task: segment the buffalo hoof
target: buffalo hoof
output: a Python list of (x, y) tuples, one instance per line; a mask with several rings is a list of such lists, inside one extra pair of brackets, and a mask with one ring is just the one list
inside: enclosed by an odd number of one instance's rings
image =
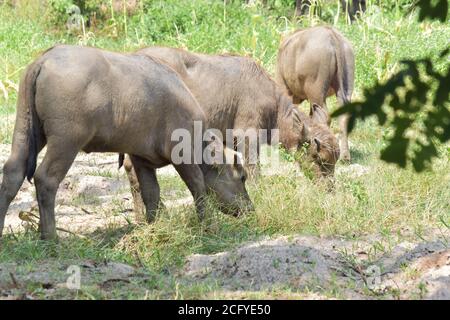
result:
[(41, 237), (40, 235), (41, 240), (52, 241), (58, 242), (58, 237), (55, 230), (54, 232), (53, 232), (41, 232)]

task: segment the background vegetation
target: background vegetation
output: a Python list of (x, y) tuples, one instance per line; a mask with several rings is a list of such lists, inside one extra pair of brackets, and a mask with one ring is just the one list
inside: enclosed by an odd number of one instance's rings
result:
[[(445, 73), (435, 70), (433, 59), (428, 58), (401, 60), (402, 68), (394, 74), (386, 81), (379, 81), (375, 86), (365, 89), (363, 101), (351, 103), (335, 111), (333, 116), (350, 112), (349, 131), (353, 129), (356, 119), (364, 119), (371, 115), (376, 115), (380, 125), (388, 125), (396, 130), (388, 140), (388, 144), (381, 152), (381, 159), (387, 162), (395, 163), (404, 168), (410, 162), (418, 173), (430, 166), (432, 159), (438, 155), (436, 143), (444, 143), (450, 140), (450, 67)], [(419, 8), (419, 21), (436, 19), (445, 22), (448, 14), (448, 2), (444, 0), (435, 1), (427, 0), (416, 1), (414, 8)], [(444, 62), (449, 60), (450, 46), (448, 46), (439, 54), (439, 58)], [(387, 111), (383, 108), (386, 104), (391, 108)]]
[[(206, 221), (199, 223), (191, 206), (183, 207), (161, 215), (157, 222), (150, 226), (134, 226), (124, 230), (109, 229), (89, 238), (68, 237), (55, 244), (42, 243), (34, 233), (6, 236), (0, 250), (0, 262), (38, 263), (48, 260), (73, 259), (116, 260), (143, 265), (156, 275), (150, 292), (156, 297), (179, 297), (180, 289), (184, 297), (200, 297), (215, 288), (179, 287), (172, 276), (183, 263), (186, 256), (193, 253), (213, 253), (234, 247), (241, 243), (267, 236), (303, 234), (349, 238), (353, 239), (375, 234), (381, 242), (399, 234), (425, 237), (429, 230), (441, 230), (448, 234), (450, 222), (450, 148), (448, 144), (436, 143), (437, 160), (419, 176), (409, 166), (403, 171), (378, 159), (380, 151), (387, 146), (393, 128), (378, 127), (374, 121), (370, 120), (357, 125), (350, 138), (353, 161), (367, 169), (367, 173), (360, 176), (353, 175), (347, 166), (339, 164), (335, 192), (327, 192), (325, 186), (317, 185), (300, 175), (262, 177), (258, 183), (250, 185), (250, 194), (256, 206), (256, 213), (240, 219), (227, 217), (212, 209)], [(254, 57), (272, 74), (280, 39), (296, 29), (319, 24), (335, 25), (353, 44), (356, 55), (356, 78), (354, 99), (363, 98), (363, 89), (386, 81), (401, 68), (400, 60), (430, 57), (436, 72), (443, 73), (449, 69), (448, 59), (438, 58), (450, 39), (449, 21), (417, 21), (418, 13), (411, 8), (412, 0), (368, 1), (367, 11), (351, 25), (342, 13), (337, 1), (324, 1), (319, 15), (294, 16), (294, 1), (282, 0), (255, 1), (250, 6), (243, 1), (196, 0), (190, 1), (167, 0), (119, 1), (21, 0), (0, 2), (0, 140), (4, 145), (11, 142), (18, 82), (21, 72), (40, 52), (57, 43), (66, 43), (94, 46), (117, 51), (132, 51), (141, 47), (156, 45), (174, 46), (207, 53), (233, 52)], [(185, 193), (186, 189), (177, 177), (161, 177), (164, 199), (171, 199), (167, 191), (177, 190), (176, 195)], [(101, 293), (87, 290), (80, 298), (101, 297)], [(69, 19), (73, 14), (73, 3), (82, 9), (80, 17)], [(169, 277), (169, 281), (162, 284), (159, 279)], [(330, 105), (335, 107), (335, 98), (330, 98)]]

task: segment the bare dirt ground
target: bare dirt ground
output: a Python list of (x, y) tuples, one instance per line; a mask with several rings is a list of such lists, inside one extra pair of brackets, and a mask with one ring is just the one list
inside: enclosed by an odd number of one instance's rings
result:
[[(386, 252), (370, 257), (373, 239), (354, 241), (334, 239), (323, 239), (311, 236), (299, 236), (295, 237), (282, 237), (250, 243), (236, 249), (211, 255), (193, 255), (189, 257), (182, 274), (198, 281), (212, 278), (219, 282), (221, 287), (232, 297), (234, 293), (263, 290), (274, 290), (287, 287), (300, 288), (311, 293), (303, 296), (307, 298), (327, 298), (327, 290), (338, 290), (338, 297), (349, 299), (368, 299), (377, 297), (409, 299), (413, 298), (436, 299), (450, 299), (450, 251), (446, 242), (438, 240), (420, 243), (402, 242)], [(322, 293), (317, 292), (317, 288), (325, 288)]]
[[(175, 277), (176, 281), (184, 286), (205, 284), (216, 287), (202, 298), (227, 298), (231, 299), (252, 298), (308, 299), (327, 299), (331, 298), (356, 299), (450, 299), (450, 250), (448, 244), (440, 239), (421, 243), (402, 242), (385, 252), (381, 252), (370, 258), (373, 239), (354, 241), (334, 239), (326, 239), (310, 236), (296, 236), (262, 240), (246, 244), (236, 249), (211, 255), (192, 255), (188, 257), (185, 265)], [(60, 298), (77, 297), (76, 291), (67, 289), (68, 270), (73, 264), (81, 268), (82, 287), (102, 290), (104, 298), (127, 298), (132, 291), (138, 297), (145, 298), (149, 290), (155, 286), (155, 276), (143, 268), (115, 262), (97, 262), (81, 260), (49, 260), (44, 263), (29, 265), (10, 263), (0, 264), (0, 299), (32, 299), (37, 297), (24, 294), (30, 286), (40, 290), (39, 298)], [(173, 298), (173, 295), (162, 294), (160, 298)], [(170, 279), (161, 280), (169, 285)], [(165, 286), (158, 279), (160, 288)]]
[[(376, 298), (399, 299), (450, 299), (450, 235), (439, 230), (431, 231), (420, 241), (416, 238), (393, 238), (387, 244), (377, 236), (349, 240), (308, 236), (277, 237), (244, 244), (232, 250), (209, 255), (192, 255), (187, 258), (185, 265), (176, 275), (176, 280), (187, 286), (193, 283), (212, 283), (217, 287), (207, 296), (238, 299), (246, 297), (271, 298), (325, 299), (331, 296), (350, 299), (371, 299)], [(57, 198), (57, 222), (61, 236), (71, 232), (81, 236), (87, 236), (95, 230), (113, 226), (118, 228), (133, 223), (132, 202), (125, 174), (117, 169), (117, 154), (88, 155), (80, 154), (61, 185)], [(123, 292), (132, 291), (145, 298), (154, 280), (144, 268), (113, 262), (95, 263), (91, 261), (67, 261), (55, 260), (36, 265), (26, 265), (15, 263), (0, 263), (0, 299), (34, 298), (23, 294), (19, 295), (20, 289), (31, 285), (40, 286), (44, 297), (53, 298), (67, 297), (66, 281), (68, 276), (67, 268), (74, 264), (82, 268), (84, 286), (96, 286), (109, 293), (105, 297), (115, 298), (128, 297)], [(26, 181), (9, 209), (6, 219), (6, 233), (20, 232), (35, 225), (37, 215), (34, 186)], [(184, 197), (166, 202), (167, 207), (183, 205), (192, 201), (188, 194)], [(356, 165), (344, 169), (355, 175), (365, 174), (369, 169)], [(9, 153), (9, 145), (0, 145), (0, 165), (5, 162)], [(168, 176), (177, 174), (169, 167), (160, 170), (159, 174)], [(293, 294), (276, 294), (287, 290)]]
[[(132, 199), (124, 169), (118, 169), (118, 154), (88, 154), (80, 153), (60, 186), (57, 195), (55, 211), (58, 228), (77, 234), (88, 234), (106, 225), (123, 226), (134, 220), (132, 209)], [(21, 231), (35, 221), (38, 215), (37, 204), (34, 185), (25, 180), (19, 192), (9, 208), (5, 224), (6, 233)], [(9, 154), (10, 145), (0, 145), (0, 164), (4, 164)], [(176, 171), (171, 167), (166, 167), (158, 170), (159, 174), (170, 176), (176, 175)], [(175, 205), (191, 201), (189, 197), (175, 200)], [(169, 200), (168, 205), (173, 205)], [(45, 154), (45, 150), (39, 155)]]

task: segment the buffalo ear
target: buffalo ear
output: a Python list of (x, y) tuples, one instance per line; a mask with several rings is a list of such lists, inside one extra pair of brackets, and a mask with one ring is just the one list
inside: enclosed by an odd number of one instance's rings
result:
[(321, 147), (321, 143), (319, 139), (318, 138), (314, 138), (314, 141), (316, 145), (317, 151), (318, 152), (320, 152)]
[(292, 114), (292, 126), (294, 131), (297, 131), (303, 134), (305, 125), (304, 124), (302, 120), (301, 120), (297, 109), (293, 109)]
[(318, 111), (320, 107), (318, 104), (314, 103), (313, 103), (310, 109), (310, 117), (314, 117), (313, 116), (317, 111), (318, 113)]
[(330, 118), (327, 111), (321, 106), (315, 103), (313, 103), (310, 109), (310, 118), (314, 121), (318, 123), (328, 124), (329, 126), (330, 122)]

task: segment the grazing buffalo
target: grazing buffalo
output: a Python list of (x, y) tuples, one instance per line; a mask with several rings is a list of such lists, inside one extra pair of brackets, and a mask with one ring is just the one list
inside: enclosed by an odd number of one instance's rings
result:
[[(326, 98), (335, 93), (340, 105), (350, 102), (354, 85), (354, 76), (355, 62), (353, 50), (349, 41), (336, 30), (330, 27), (319, 26), (296, 31), (282, 42), (279, 49), (277, 61), (276, 80), (279, 85), (283, 87), (289, 95), (293, 97), (294, 103), (300, 103), (306, 99), (311, 103), (311, 112), (317, 121), (329, 124), (330, 120), (327, 112), (325, 118), (323, 112), (315, 113), (313, 105), (318, 104), (326, 109)], [(344, 115), (339, 119), (340, 127), (340, 144), (341, 158), (345, 161), (350, 161), (350, 154), (348, 144), (348, 115)]]
[[(208, 127), (218, 129), (226, 141), (226, 129), (279, 129), (279, 141), (285, 148), (290, 150), (299, 148), (305, 142), (309, 143), (309, 155), (315, 171), (320, 176), (328, 176), (334, 172), (334, 166), (338, 158), (339, 150), (336, 139), (327, 126), (311, 121), (292, 104), (292, 99), (284, 94), (263, 68), (250, 58), (231, 55), (209, 55), (193, 53), (180, 49), (161, 47), (149, 47), (136, 53), (162, 59), (176, 71), (195, 97), (206, 114)], [(131, 172), (132, 166), (125, 163), (125, 168), (129, 173), (132, 190), (138, 190), (137, 181)], [(250, 154), (246, 147), (244, 155), (247, 164)]]
[[(11, 154), (3, 169), (3, 179), (0, 191), (0, 236), (3, 228), (6, 212), (10, 203), (17, 193), (25, 177), (34, 179), (40, 215), (40, 228), (42, 239), (56, 238), (54, 207), (57, 189), (80, 150), (87, 152), (113, 152), (130, 154), (141, 188), (149, 222), (153, 219), (154, 211), (159, 204), (159, 188), (154, 169), (173, 163), (170, 152), (177, 143), (170, 138), (175, 129), (180, 129), (191, 134), (195, 128), (195, 121), (205, 122), (205, 115), (188, 89), (172, 69), (158, 60), (141, 54), (121, 54), (90, 48), (64, 45), (51, 48), (28, 67), (21, 81)], [(198, 213), (202, 216), (205, 209), (203, 199), (210, 187), (218, 196), (220, 205), (232, 212), (252, 207), (244, 184), (243, 167), (236, 164), (221, 165), (212, 161), (200, 161), (200, 164), (182, 162), (174, 166), (194, 197)], [(46, 144), (47, 149), (44, 159), (36, 170), (37, 155)], [(224, 150), (221, 140), (222, 152), (235, 152), (231, 150)]]

